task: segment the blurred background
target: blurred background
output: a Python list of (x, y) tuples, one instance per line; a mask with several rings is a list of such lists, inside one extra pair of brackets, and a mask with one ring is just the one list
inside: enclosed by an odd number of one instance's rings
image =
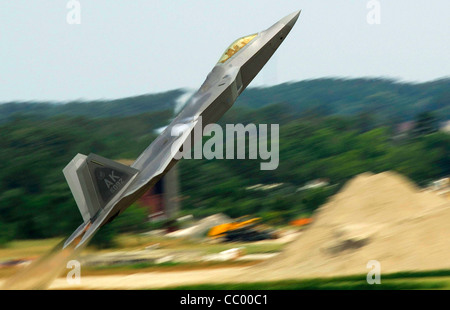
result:
[[(296, 26), (274, 57), (221, 120), (219, 124), (280, 124), (280, 164), (275, 171), (260, 171), (260, 160), (182, 160), (166, 178), (113, 222), (100, 230), (84, 256), (88, 275), (120, 274), (164, 268), (182, 271), (206, 268), (256, 266), (264, 270), (271, 269), (260, 262), (267, 260), (280, 267), (258, 281), (287, 279), (284, 267), (298, 265), (298, 275), (311, 270), (310, 276), (335, 276), (364, 273), (369, 259), (386, 260), (387, 270), (393, 272), (438, 270), (450, 288), (450, 251), (443, 241), (450, 237), (448, 225), (433, 218), (448, 219), (450, 210), (450, 42), (447, 38), (450, 27), (450, 4), (446, 1), (380, 1), (380, 24), (368, 23), (369, 1), (228, 1), (224, 2), (190, 1), (171, 3), (160, 1), (81, 1), (81, 24), (67, 25), (67, 1), (54, 1), (4, 1), (0, 3), (0, 235), (0, 277), (5, 278), (15, 273), (22, 265), (34, 260), (76, 229), (82, 219), (61, 170), (78, 153), (95, 153), (129, 165), (146, 148), (203, 81), (229, 43), (239, 37), (266, 29), (282, 17), (298, 9), (303, 9)], [(399, 220), (415, 222), (420, 215), (424, 221), (409, 227), (418, 236), (387, 241), (400, 227)], [(295, 242), (310, 255), (293, 260)], [(315, 228), (324, 234), (317, 240), (309, 239), (307, 231)], [(357, 267), (329, 264), (339, 258)], [(415, 242), (429, 244), (416, 254)], [(117, 262), (122, 250), (132, 257)], [(387, 253), (386, 249), (395, 245), (399, 253)], [(304, 265), (309, 260), (321, 260), (322, 264)], [(359, 211), (368, 207), (367, 215)]]

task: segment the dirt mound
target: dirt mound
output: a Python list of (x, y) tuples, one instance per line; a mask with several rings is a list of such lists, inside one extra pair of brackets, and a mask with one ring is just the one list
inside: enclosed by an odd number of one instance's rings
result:
[(319, 208), (312, 225), (279, 256), (251, 269), (250, 276), (256, 280), (262, 280), (286, 278), (363, 274), (368, 272), (367, 263), (371, 260), (380, 261), (382, 273), (387, 273), (410, 270), (450, 269), (450, 205), (447, 200), (431, 193), (422, 192), (407, 179), (393, 172), (385, 172), (378, 174), (364, 173), (351, 180), (326, 204)]

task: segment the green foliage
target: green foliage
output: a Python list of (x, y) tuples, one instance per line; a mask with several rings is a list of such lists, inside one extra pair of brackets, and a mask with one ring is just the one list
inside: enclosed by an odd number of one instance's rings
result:
[[(366, 78), (352, 79), (324, 78), (291, 83), (287, 83), (265, 88), (251, 88), (242, 93), (235, 106), (250, 109), (265, 108), (279, 119), (292, 119), (293, 113), (314, 117), (328, 115), (358, 116), (359, 122), (358, 127), (366, 132), (376, 126), (377, 119), (400, 122), (406, 120), (413, 120), (416, 115), (425, 111), (434, 111), (443, 119), (450, 119), (450, 78), (417, 84), (400, 82), (386, 79), (372, 79)], [(173, 111), (177, 99), (183, 94), (183, 90), (178, 89), (162, 93), (112, 100), (101, 100), (85, 102), (70, 102), (65, 104), (49, 102), (8, 102), (0, 105), (0, 123), (19, 117), (30, 117), (44, 119), (58, 115), (94, 117), (121, 117), (137, 115), (159, 111)], [(268, 107), (275, 103), (283, 103), (282, 110)], [(259, 123), (258, 119), (252, 119), (253, 123)], [(249, 118), (243, 118), (245, 123)]]
[(76, 101), (63, 104), (50, 102), (11, 102), (0, 104), (0, 123), (16, 118), (31, 117), (34, 119), (45, 119), (59, 115), (64, 115), (72, 117), (77, 116), (81, 116), (98, 118), (113, 117), (123, 117), (155, 112), (160, 111), (172, 111), (176, 103), (177, 98), (183, 94), (183, 90), (179, 89), (157, 94), (145, 95), (114, 100), (101, 100), (86, 102)]
[(95, 234), (90, 243), (92, 245), (98, 248), (110, 248), (116, 246), (115, 239), (119, 233), (136, 232), (140, 232), (144, 230), (150, 228), (147, 222), (148, 214), (147, 210), (143, 208), (136, 204), (134, 204), (128, 208), (113, 221), (105, 225)]
[[(450, 175), (450, 135), (435, 131), (436, 122), (450, 117), (448, 89), (449, 79), (421, 84), (405, 84), (384, 80), (348, 80), (322, 79), (248, 90), (242, 94), (237, 104), (221, 119), (220, 124), (233, 123), (280, 124), (280, 166), (274, 171), (260, 171), (260, 160), (183, 160), (179, 162), (183, 213), (200, 217), (222, 212), (233, 217), (249, 214), (259, 216), (271, 224), (278, 225), (302, 215), (309, 215), (353, 176), (366, 171), (378, 172), (394, 170), (405, 175), (421, 185), (440, 177)], [(128, 106), (130, 98), (111, 103), (105, 102), (92, 105), (76, 103), (63, 106), (0, 105), (0, 181), (0, 245), (12, 239), (43, 238), (68, 235), (81, 223), (81, 217), (62, 173), (64, 166), (78, 153), (88, 154), (92, 152), (113, 159), (132, 159), (137, 157), (156, 136), (154, 130), (167, 124), (172, 115), (167, 106), (173, 107), (176, 93), (141, 99)], [(92, 242), (101, 246), (112, 246), (116, 233), (147, 230), (145, 210), (133, 205), (111, 223), (102, 228)], [(421, 134), (401, 139), (392, 139), (399, 121), (415, 119)], [(307, 190), (298, 190), (308, 182), (320, 178), (328, 179), (331, 186)], [(251, 189), (256, 184), (279, 184), (271, 189)], [(150, 107), (151, 100), (157, 100), (159, 107)], [(65, 116), (60, 115), (85, 115), (96, 118)], [(155, 111), (151, 113), (136, 115), (143, 111)], [(423, 111), (433, 112), (433, 117)]]
[(100, 228), (100, 229), (94, 236), (91, 240), (89, 244), (97, 248), (101, 249), (114, 247), (116, 245), (115, 240), (115, 236), (116, 238), (118, 231), (116, 226), (111, 224), (115, 222), (111, 223), (107, 224)]
[(136, 204), (134, 204), (128, 208), (109, 225), (113, 225), (116, 229), (118, 233), (135, 232), (139, 232), (144, 230), (148, 228), (147, 222), (148, 216), (148, 210)]
[(418, 137), (421, 136), (433, 133), (438, 131), (438, 124), (437, 119), (432, 112), (422, 112), (416, 116), (416, 118), (413, 133), (414, 131), (414, 136)]
[(1, 247), (5, 246), (8, 242), (13, 240), (15, 232), (15, 226), (14, 224), (10, 224), (0, 221), (0, 247)]
[(344, 290), (370, 290), (417, 289), (421, 290), (426, 289), (450, 289), (450, 270), (433, 270), (431, 271), (422, 271), (402, 272), (387, 274), (383, 274), (381, 284), (371, 285), (367, 283), (366, 275), (357, 275), (333, 277), (304, 279), (297, 279), (267, 282), (241, 283), (209, 284), (192, 285), (173, 287), (168, 289), (185, 290), (279, 290), (309, 290), (313, 289)]
[(397, 280), (383, 280), (382, 284), (369, 285), (366, 279), (354, 280), (348, 281), (336, 279), (319, 278), (308, 280), (288, 280), (269, 282), (241, 283), (209, 284), (187, 285), (167, 288), (173, 290), (425, 290), (448, 289), (450, 286), (448, 279), (439, 280), (433, 279), (430, 281), (420, 281), (415, 279)]
[[(386, 79), (371, 79), (367, 78), (353, 79), (322, 78), (324, 79), (307, 80), (291, 83), (287, 83), (265, 88), (255, 88), (247, 89), (239, 98), (236, 105), (243, 107), (260, 108), (278, 102), (287, 103), (293, 110), (306, 115), (331, 115), (360, 116), (364, 115), (374, 121), (378, 119), (387, 121), (396, 119), (398, 121), (413, 120), (416, 115), (425, 111), (433, 111), (443, 119), (450, 119), (450, 94), (448, 90), (450, 85), (450, 79), (444, 79), (418, 84), (404, 83)], [(369, 125), (366, 121), (359, 125)]]
[[(18, 119), (0, 126), (0, 160), (3, 164), (0, 170), (0, 222), (9, 223), (15, 227), (12, 234), (14, 238), (45, 238), (55, 236), (68, 235), (80, 224), (81, 218), (71, 193), (62, 173), (64, 166), (78, 153), (88, 154), (92, 152), (103, 156), (117, 159), (126, 158), (136, 158), (140, 153), (155, 137), (153, 129), (166, 123), (164, 118), (168, 119), (168, 114), (158, 112), (150, 115), (141, 115), (130, 118), (89, 120), (82, 118), (54, 118), (44, 121), (28, 119)], [(134, 213), (133, 219), (140, 216)], [(127, 228), (121, 227), (121, 231)]]
[[(387, 125), (381, 126), (369, 130), (360, 128), (359, 122), (351, 117), (318, 117), (304, 116), (280, 123), (280, 165), (275, 171), (260, 171), (259, 166), (260, 160), (185, 160), (180, 163), (182, 193), (186, 197), (183, 203), (184, 210), (200, 217), (223, 211), (232, 218), (248, 214), (256, 214), (273, 223), (285, 222), (301, 214), (310, 214), (333, 194), (348, 180), (358, 174), (368, 171), (375, 173), (389, 170), (393, 170), (405, 175), (420, 185), (425, 185), (431, 180), (448, 175), (450, 171), (450, 136), (439, 131), (398, 143), (392, 139), (393, 130)], [(334, 186), (298, 191), (306, 182), (320, 178), (327, 179)], [(279, 121), (272, 113), (264, 116), (264, 109), (253, 111), (252, 119), (265, 119), (262, 123)], [(270, 190), (250, 190), (246, 188), (259, 184), (282, 184)], [(226, 122), (235, 123), (241, 118), (240, 113), (231, 113), (226, 116)]]

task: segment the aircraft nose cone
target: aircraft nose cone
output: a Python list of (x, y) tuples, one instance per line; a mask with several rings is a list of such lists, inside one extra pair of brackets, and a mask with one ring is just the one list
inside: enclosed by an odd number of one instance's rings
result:
[(296, 22), (301, 12), (301, 10), (299, 10), (297, 11), (292, 13), (288, 15), (280, 20), (281, 23), (292, 28)]

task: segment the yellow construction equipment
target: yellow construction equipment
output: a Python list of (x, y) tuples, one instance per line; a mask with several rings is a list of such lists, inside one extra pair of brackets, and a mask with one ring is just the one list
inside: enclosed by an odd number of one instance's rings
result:
[(273, 230), (267, 228), (260, 224), (262, 218), (251, 218), (247, 216), (239, 218), (232, 222), (222, 224), (212, 227), (208, 233), (208, 237), (215, 239), (223, 238), (224, 241), (255, 241), (269, 239), (276, 239), (277, 237)]

